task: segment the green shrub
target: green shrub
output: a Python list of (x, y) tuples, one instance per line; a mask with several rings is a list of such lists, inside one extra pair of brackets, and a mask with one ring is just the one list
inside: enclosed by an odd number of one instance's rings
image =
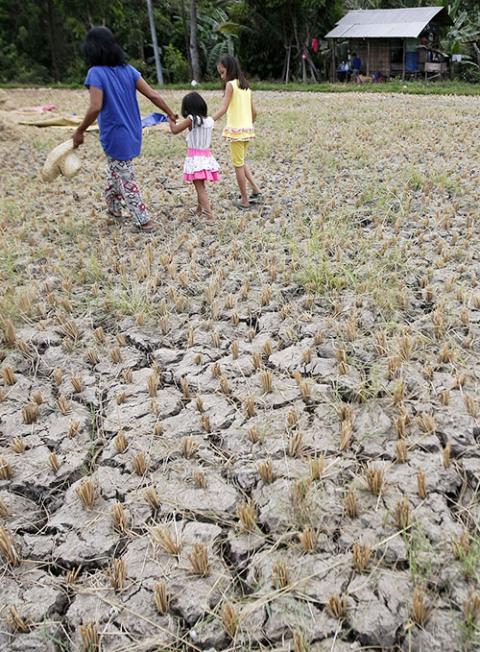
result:
[(181, 52), (170, 43), (163, 51), (163, 62), (168, 80), (171, 83), (185, 82), (189, 80), (190, 74), (189, 66), (188, 62)]

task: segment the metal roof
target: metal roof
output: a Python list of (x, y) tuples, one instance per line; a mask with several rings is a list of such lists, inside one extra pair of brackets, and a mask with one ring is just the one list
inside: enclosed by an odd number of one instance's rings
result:
[(450, 20), (443, 7), (431, 7), (373, 10), (357, 10), (351, 11), (338, 22), (336, 27), (327, 34), (325, 38), (382, 38), (386, 37), (401, 38), (416, 38), (438, 13), (443, 12), (442, 21), (448, 24)]

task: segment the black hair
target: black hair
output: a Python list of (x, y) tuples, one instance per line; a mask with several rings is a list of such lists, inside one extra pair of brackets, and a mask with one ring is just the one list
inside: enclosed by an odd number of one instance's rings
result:
[(181, 113), (184, 118), (192, 115), (193, 121), (192, 126), (199, 126), (203, 124), (203, 120), (207, 117), (208, 113), (207, 104), (201, 95), (197, 92), (191, 92), (184, 96), (181, 107)]
[(240, 65), (237, 59), (230, 54), (226, 54), (221, 57), (218, 61), (218, 65), (222, 65), (226, 70), (226, 77), (225, 81), (228, 82), (233, 80), (238, 79), (238, 84), (241, 89), (246, 90), (250, 88), (245, 76), (241, 69)]
[(106, 27), (92, 27), (88, 32), (81, 49), (86, 61), (89, 66), (114, 66), (126, 64), (127, 60), (126, 54), (116, 42), (112, 32)]

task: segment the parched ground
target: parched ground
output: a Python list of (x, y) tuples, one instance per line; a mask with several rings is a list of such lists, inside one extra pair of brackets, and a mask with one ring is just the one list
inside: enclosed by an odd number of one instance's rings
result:
[[(479, 153), (478, 98), (264, 93), (255, 95), (259, 110), (258, 141), (250, 150), (252, 166), (264, 192), (264, 202), (246, 214), (234, 209), (235, 179), (218, 129), (213, 147), (224, 171), (222, 182), (211, 191), (216, 217), (213, 224), (190, 217), (194, 194), (181, 180), (184, 140), (156, 130), (147, 132), (137, 174), (160, 229), (154, 239), (135, 232), (130, 222), (110, 224), (105, 217), (102, 198), (104, 159), (96, 137), (89, 135), (81, 153), (84, 168), (74, 180), (43, 184), (38, 173), (50, 148), (70, 132), (32, 128), (0, 130), (1, 199), (0, 284), (1, 331), (0, 366), (0, 649), (12, 651), (266, 650), (450, 652), (480, 650), (480, 423)], [(84, 112), (86, 91), (8, 91), (12, 106), (54, 102), (62, 113)], [(205, 93), (212, 110), (220, 102), (220, 93)], [(178, 108), (182, 94), (167, 93), (168, 100)]]

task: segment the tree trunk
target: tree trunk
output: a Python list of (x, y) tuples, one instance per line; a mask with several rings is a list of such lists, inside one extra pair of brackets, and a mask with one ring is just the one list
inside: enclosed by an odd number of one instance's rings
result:
[(53, 76), (55, 81), (60, 81), (60, 72), (58, 63), (57, 46), (57, 40), (55, 36), (55, 20), (53, 8), (51, 0), (47, 0), (46, 5), (48, 32), (48, 39)]
[(201, 72), (198, 45), (198, 34), (197, 11), (197, 4), (196, 0), (190, 0), (190, 54), (193, 80), (200, 82), (201, 80)]

